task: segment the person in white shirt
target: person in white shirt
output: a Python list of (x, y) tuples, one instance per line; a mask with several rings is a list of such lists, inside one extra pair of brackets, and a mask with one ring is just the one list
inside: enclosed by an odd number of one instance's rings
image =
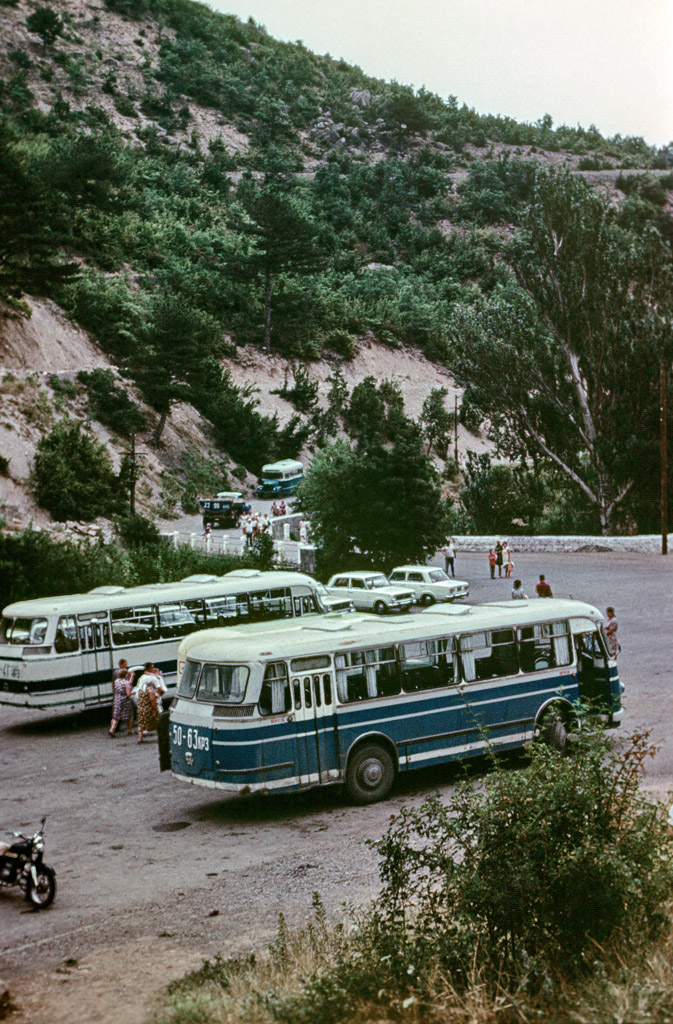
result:
[(511, 595), (512, 599), (528, 599), (528, 595), (523, 591), (522, 580), (515, 580)]

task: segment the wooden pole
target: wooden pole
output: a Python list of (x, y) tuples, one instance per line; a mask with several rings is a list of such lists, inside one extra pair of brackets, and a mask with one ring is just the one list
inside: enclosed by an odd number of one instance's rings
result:
[(660, 395), (661, 417), (661, 435), (660, 439), (661, 455), (661, 513), (662, 555), (666, 555), (668, 551), (667, 535), (668, 531), (668, 465), (667, 442), (667, 377), (665, 365), (662, 363), (660, 370)]
[(454, 395), (454, 460), (456, 465), (456, 469), (458, 469), (458, 400), (457, 395)]

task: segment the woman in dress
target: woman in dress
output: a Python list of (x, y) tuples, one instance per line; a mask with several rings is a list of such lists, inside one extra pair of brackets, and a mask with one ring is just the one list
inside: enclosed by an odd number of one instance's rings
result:
[(129, 734), (133, 734), (133, 711), (131, 699), (132, 674), (125, 668), (119, 671), (113, 683), (113, 706), (111, 726), (109, 732), (110, 736), (115, 737), (119, 722), (127, 722)]
[(138, 683), (137, 691), (138, 699), (138, 743), (144, 742), (144, 733), (156, 730), (157, 726), (160, 707), (160, 690), (164, 689), (158, 676), (158, 672), (151, 663), (145, 664), (145, 670)]

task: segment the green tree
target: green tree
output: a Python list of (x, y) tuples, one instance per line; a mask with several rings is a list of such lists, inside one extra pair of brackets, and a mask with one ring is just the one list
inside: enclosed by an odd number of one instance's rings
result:
[(59, 250), (65, 236), (61, 230), (59, 212), (48, 190), (21, 151), (11, 130), (3, 119), (0, 123), (0, 259), (0, 298), (16, 305), (23, 293), (44, 294), (73, 275), (77, 265), (68, 261)]
[(283, 273), (303, 275), (314, 273), (324, 264), (329, 250), (326, 234), (312, 214), (297, 182), (284, 168), (282, 162), (275, 160), (259, 183), (250, 175), (240, 184), (237, 196), (241, 208), (233, 216), (233, 226), (249, 240), (248, 252), (236, 270), (237, 274), (261, 281), (264, 295), (264, 349), (269, 353), (271, 342), (271, 325), (274, 281)]
[(343, 440), (333, 441), (317, 452), (298, 494), (298, 507), (310, 517), (318, 550), (318, 572), (325, 576), (348, 563), (387, 569), (401, 562), (426, 561), (437, 549), (446, 534), (447, 510), (442, 500), (438, 478), (433, 465), (424, 451), (421, 433), (414, 424), (407, 420), (400, 423), (395, 441), (389, 449), (380, 445), (354, 450)]
[(42, 438), (37, 446), (31, 480), (36, 499), (55, 519), (63, 521), (68, 519), (87, 520), (102, 516), (110, 516), (120, 511), (123, 505), (122, 491), (105, 446), (83, 431), (79, 423), (64, 419), (58, 422), (49, 434)]
[(427, 441), (429, 455), (434, 450), (442, 459), (446, 459), (451, 433), (454, 426), (454, 416), (445, 407), (445, 400), (448, 395), (448, 388), (433, 388), (424, 401), (420, 419), (423, 431)]
[(58, 36), (62, 33), (63, 27), (62, 19), (51, 9), (46, 7), (38, 7), (26, 18), (26, 26), (30, 32), (40, 35), (42, 39), (44, 47), (53, 44)]
[(221, 328), (215, 319), (208, 314), (185, 303), (183, 296), (163, 291), (155, 293), (150, 314), (150, 322), (139, 351), (132, 357), (134, 376), (160, 417), (153, 435), (156, 445), (160, 442), (171, 406), (176, 400), (191, 401), (203, 410), (216, 392), (221, 373), (216, 356), (221, 347)]
[(510, 254), (520, 288), (507, 285), (470, 307), (459, 307), (453, 318), (456, 372), (471, 388), (472, 395), (491, 424), (491, 433), (501, 450), (511, 455), (545, 455), (575, 484), (597, 510), (603, 534), (611, 531), (615, 515), (636, 481), (640, 428), (656, 397), (659, 338), (648, 317), (646, 253), (642, 244), (618, 227), (606, 200), (568, 172), (539, 173), (526, 227), (513, 241)]

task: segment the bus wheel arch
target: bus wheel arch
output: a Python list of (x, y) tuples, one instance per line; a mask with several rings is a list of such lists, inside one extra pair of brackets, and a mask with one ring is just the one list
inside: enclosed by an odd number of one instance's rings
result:
[(352, 801), (361, 805), (371, 804), (384, 799), (389, 795), (398, 774), (398, 760), (395, 745), (386, 737), (379, 734), (371, 734), (359, 739), (348, 752), (346, 764), (345, 781), (345, 789)]

